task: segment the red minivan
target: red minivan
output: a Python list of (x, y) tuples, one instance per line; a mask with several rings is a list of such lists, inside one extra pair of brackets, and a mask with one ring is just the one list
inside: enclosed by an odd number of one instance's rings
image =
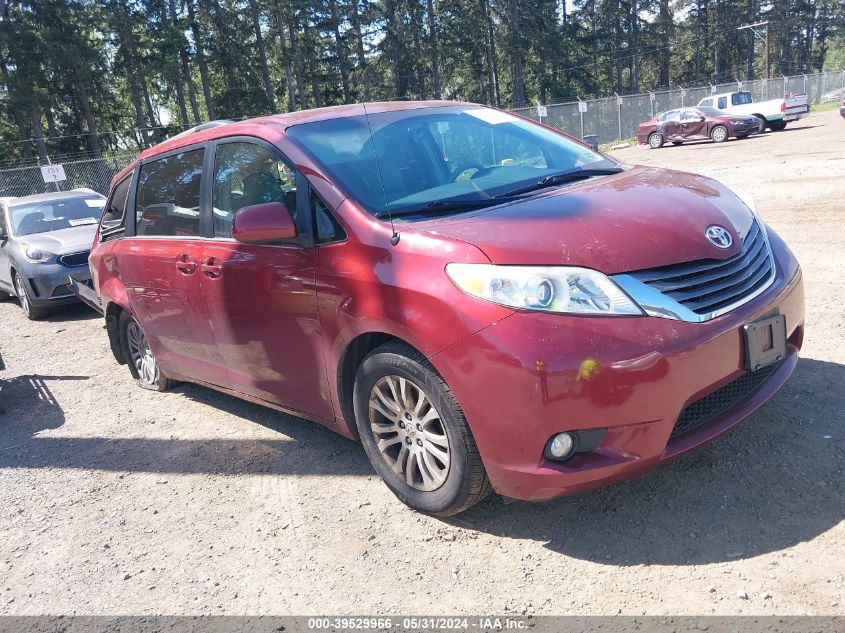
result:
[(493, 490), (508, 497), (537, 500), (583, 491), (636, 475), (697, 448), (740, 423), (776, 392), (793, 372), (803, 337), (804, 305), (801, 268), (786, 245), (761, 219), (751, 198), (708, 178), (669, 170), (623, 165), (550, 128), (496, 109), (454, 102), (410, 102), (342, 106), (253, 119), (181, 136), (148, 150), (114, 179), (89, 263), (103, 307), (112, 351), (144, 389), (165, 390), (172, 380), (194, 382), (309, 419), (362, 442), (374, 468), (400, 500), (423, 512), (445, 516), (465, 510)]

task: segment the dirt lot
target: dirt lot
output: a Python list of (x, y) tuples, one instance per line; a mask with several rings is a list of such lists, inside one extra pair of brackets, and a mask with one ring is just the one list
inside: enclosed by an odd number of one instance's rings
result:
[(631, 148), (614, 153), (620, 159), (704, 173), (753, 192), (765, 219), (791, 244), (804, 268), (807, 296), (807, 336), (800, 366), (787, 386), (751, 421), (699, 453), (630, 483), (545, 504), (506, 503), (495, 497), (457, 519), (446, 521), (421, 516), (401, 505), (375, 476), (359, 446), (315, 425), (197, 387), (185, 386), (164, 394), (141, 391), (110, 355), (101, 320), (81, 306), (64, 309), (43, 322), (28, 323), (14, 302), (0, 303), (0, 346), (6, 363), (4, 395), (9, 409), (0, 422), (0, 614), (314, 614), (321, 613), (750, 614), (845, 614), (845, 416), (845, 322), (844, 307), (845, 121), (834, 111), (814, 115), (785, 131), (719, 145), (704, 143), (653, 150)]

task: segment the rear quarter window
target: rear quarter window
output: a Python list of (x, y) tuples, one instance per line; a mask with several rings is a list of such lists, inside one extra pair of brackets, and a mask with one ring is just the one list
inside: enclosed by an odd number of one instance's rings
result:
[(191, 237), (200, 235), (200, 186), (202, 174), (204, 148), (180, 152), (141, 165), (136, 198), (136, 236), (180, 236)]
[(105, 236), (107, 234), (123, 228), (124, 224), (127, 201), (132, 178), (132, 173), (119, 182), (114, 188), (104, 208), (100, 223), (101, 231), (101, 235)]

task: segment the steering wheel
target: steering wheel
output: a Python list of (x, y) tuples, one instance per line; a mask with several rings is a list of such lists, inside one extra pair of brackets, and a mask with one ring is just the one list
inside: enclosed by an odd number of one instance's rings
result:
[(489, 173), (490, 168), (486, 168), (476, 162), (467, 162), (458, 165), (455, 169), (450, 172), (449, 176), (450, 182), (457, 182), (458, 178), (470, 170), (476, 170), (467, 178), (462, 180), (466, 180), (472, 179), (479, 175)]

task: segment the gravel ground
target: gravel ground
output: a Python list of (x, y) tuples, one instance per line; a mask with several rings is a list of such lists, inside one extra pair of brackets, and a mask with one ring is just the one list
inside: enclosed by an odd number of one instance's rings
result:
[(702, 143), (652, 150), (636, 147), (614, 153), (623, 160), (704, 173), (753, 192), (765, 218), (791, 244), (804, 268), (807, 297), (807, 333), (802, 361), (788, 385), (748, 423), (698, 453), (639, 479), (591, 493), (542, 504), (509, 503), (494, 497), (459, 518), (443, 521), (404, 508), (373, 474), (360, 447), (320, 427), (198, 387), (182, 386), (163, 395), (139, 390), (111, 357), (101, 320), (80, 306), (63, 309), (42, 322), (28, 323), (14, 302), (0, 303), (0, 344), (6, 364), (4, 394), (8, 409), (0, 423), (0, 614), (319, 614), (323, 613), (676, 614), (845, 614), (845, 534), (843, 394), (845, 390), (843, 213), (845, 206), (845, 122), (833, 111), (813, 115), (783, 132), (717, 145)]

